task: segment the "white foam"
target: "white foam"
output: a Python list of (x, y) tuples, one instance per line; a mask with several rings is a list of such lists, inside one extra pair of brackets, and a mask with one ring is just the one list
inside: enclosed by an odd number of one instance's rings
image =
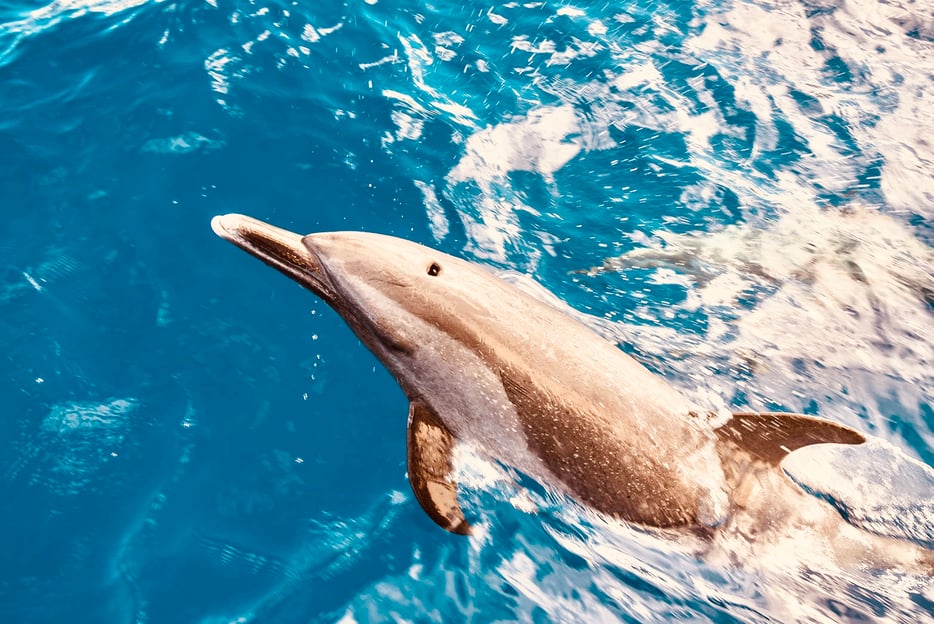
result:
[(221, 95), (225, 95), (229, 92), (230, 80), (226, 69), (228, 65), (239, 60), (236, 56), (231, 56), (226, 48), (221, 48), (212, 53), (204, 62), (204, 67), (211, 79), (211, 88), (217, 93)]
[(429, 226), (435, 241), (440, 243), (448, 234), (449, 230), (449, 223), (443, 207), (442, 207), (433, 187), (426, 183), (418, 180), (414, 180), (414, 184), (422, 192), (429, 221)]
[[(741, 332), (736, 346), (765, 355), (791, 359), (807, 353), (827, 366), (844, 367), (854, 364), (919, 380), (930, 374), (924, 365), (934, 360), (934, 346), (928, 341), (907, 340), (912, 335), (926, 335), (932, 328), (925, 298), (934, 286), (929, 267), (934, 266), (934, 251), (916, 238), (911, 230), (893, 218), (866, 207), (853, 206), (846, 210), (821, 210), (805, 202), (795, 212), (783, 214), (774, 223), (734, 225), (712, 234), (683, 235), (665, 234), (657, 245), (627, 253), (623, 262), (669, 267), (674, 263), (691, 275), (704, 305), (734, 305), (739, 296), (754, 287), (772, 288), (776, 291), (737, 323)], [(886, 335), (900, 344), (901, 349), (881, 352), (873, 343)], [(854, 362), (853, 357), (862, 352), (867, 353), (869, 362)]]
[[(718, 64), (718, 70), (731, 84), (744, 86), (741, 95), (750, 103), (765, 95), (815, 153), (807, 168), (814, 181), (834, 190), (855, 185), (854, 169), (836, 137), (829, 133), (821, 114), (838, 114), (864, 151), (878, 151), (882, 158), (882, 189), (889, 205), (931, 217), (934, 204), (934, 176), (929, 175), (934, 158), (934, 144), (926, 138), (934, 132), (934, 109), (930, 105), (934, 59), (926, 41), (906, 35), (912, 28), (924, 29), (927, 24), (914, 4), (900, 1), (854, 0), (808, 16), (806, 5), (775, 0), (751, 4), (736, 2), (725, 5), (725, 10), (706, 19), (703, 29), (685, 44), (701, 58), (725, 54), (730, 61)], [(827, 61), (837, 54), (853, 74), (853, 84), (824, 79)], [(792, 89), (815, 98), (822, 110), (816, 115), (807, 111), (789, 94)], [(815, 49), (812, 45), (812, 32), (817, 32), (826, 49)], [(767, 123), (774, 115), (765, 114), (759, 103), (757, 118)]]
[(100, 13), (108, 16), (146, 4), (152, 0), (52, 0), (54, 1), (38, 9), (33, 10), (29, 15), (33, 20), (44, 20), (62, 16), (66, 13), (72, 12), (69, 17), (77, 17), (84, 12)]
[(504, 178), (508, 173), (515, 171), (530, 171), (549, 176), (561, 168), (581, 151), (581, 143), (579, 137), (580, 127), (573, 107), (565, 105), (557, 107), (543, 107), (533, 110), (526, 116), (486, 128), (475, 133), (468, 138), (464, 154), (447, 177), (454, 182), (473, 180), (482, 183)]

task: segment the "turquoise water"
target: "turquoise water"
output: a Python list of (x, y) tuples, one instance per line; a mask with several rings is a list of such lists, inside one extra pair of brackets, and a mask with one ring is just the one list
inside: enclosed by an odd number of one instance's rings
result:
[(13, 0), (0, 6), (0, 183), (0, 345), (4, 345), (0, 451), (0, 619), (4, 622), (646, 622), (931, 621), (934, 598), (928, 580), (910, 573), (842, 570), (829, 561), (802, 567), (795, 547), (712, 562), (681, 543), (602, 519), (530, 482), (518, 488), (469, 448), (460, 462), (466, 510), (483, 530), (470, 540), (443, 533), (419, 509), (405, 478), (406, 398), (332, 311), (309, 293), (212, 235), (212, 215), (239, 211), (296, 231), (369, 230), (402, 236), (540, 282), (602, 333), (695, 399), (713, 407), (792, 410), (829, 417), (875, 437), (849, 454), (808, 455), (788, 468), (796, 479), (845, 508), (852, 521), (929, 545), (934, 544), (934, 145), (934, 15), (924, 3), (758, 1), (413, 3), (385, 0), (298, 2), (251, 0)]

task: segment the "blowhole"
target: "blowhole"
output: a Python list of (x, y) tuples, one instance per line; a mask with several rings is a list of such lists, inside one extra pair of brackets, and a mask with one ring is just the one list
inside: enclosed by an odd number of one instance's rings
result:
[(441, 270), (441, 266), (436, 262), (432, 262), (429, 266), (426, 273), (430, 276), (436, 276), (440, 274)]

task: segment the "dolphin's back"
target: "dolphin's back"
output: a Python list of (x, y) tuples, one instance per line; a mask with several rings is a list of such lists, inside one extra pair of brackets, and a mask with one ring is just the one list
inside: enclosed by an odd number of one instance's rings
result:
[[(694, 415), (699, 411), (666, 381), (651, 372), (568, 314), (522, 291), (480, 267), (455, 258), (444, 257), (443, 265), (454, 285), (441, 293), (428, 289), (410, 295), (409, 310), (476, 356), (493, 377), (507, 400), (515, 421), (503, 418), (504, 427), (517, 426), (527, 453), (537, 458), (548, 473), (530, 475), (548, 481), (558, 480), (570, 494), (599, 510), (633, 522), (660, 527), (718, 523), (726, 511), (726, 496), (713, 431)], [(436, 387), (433, 409), (445, 420), (456, 422), (478, 417), (472, 414), (452, 413), (444, 403), (449, 392)], [(497, 410), (493, 405), (481, 410), (484, 418)]]

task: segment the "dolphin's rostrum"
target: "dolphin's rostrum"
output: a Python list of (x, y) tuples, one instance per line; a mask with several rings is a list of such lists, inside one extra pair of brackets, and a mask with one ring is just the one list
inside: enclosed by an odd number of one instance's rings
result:
[(437, 524), (454, 533), (470, 533), (470, 526), (460, 508), (451, 474), (451, 451), (456, 441), (470, 442), (490, 456), (602, 512), (648, 527), (687, 527), (714, 532), (740, 510), (756, 507), (745, 494), (750, 478), (761, 483), (763, 471), (772, 472), (785, 455), (805, 445), (830, 442), (859, 445), (865, 438), (857, 431), (829, 421), (796, 414), (740, 413), (715, 428), (704, 413), (666, 382), (573, 318), (529, 295), (478, 265), (399, 238), (360, 232), (320, 233), (300, 236), (242, 215), (231, 214), (213, 218), (213, 231), (313, 291), (338, 312), (395, 377), (410, 400), (408, 444), (408, 476), (420, 505)]

